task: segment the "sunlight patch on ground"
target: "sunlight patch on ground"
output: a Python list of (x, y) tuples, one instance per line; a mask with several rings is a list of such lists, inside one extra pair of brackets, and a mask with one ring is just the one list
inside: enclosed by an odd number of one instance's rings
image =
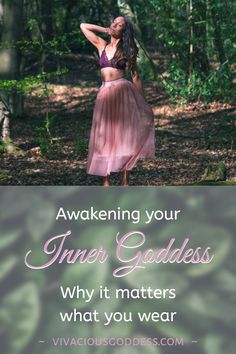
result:
[[(31, 95), (26, 96), (26, 100), (25, 104), (26, 108), (30, 110), (30, 114), (32, 114), (32, 110), (35, 110), (34, 114), (44, 114), (47, 112), (54, 112), (64, 110), (71, 112), (75, 112), (80, 105), (84, 104), (96, 95), (97, 89), (96, 87), (83, 88), (81, 87), (71, 87), (71, 85), (48, 85), (48, 89), (54, 91), (47, 96), (38, 97), (40, 90), (35, 90), (35, 92)], [(40, 112), (34, 109), (40, 106)]]

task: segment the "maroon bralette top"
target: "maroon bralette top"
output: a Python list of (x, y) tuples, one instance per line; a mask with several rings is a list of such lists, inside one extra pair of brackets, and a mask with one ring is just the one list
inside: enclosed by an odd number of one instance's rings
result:
[(111, 67), (122, 70), (125, 70), (126, 66), (127, 59), (121, 59), (115, 64), (117, 65), (112, 65), (111, 60), (109, 60), (106, 54), (106, 53), (105, 49), (107, 45), (106, 45), (103, 50), (101, 55), (99, 59), (99, 64), (101, 69), (107, 67)]

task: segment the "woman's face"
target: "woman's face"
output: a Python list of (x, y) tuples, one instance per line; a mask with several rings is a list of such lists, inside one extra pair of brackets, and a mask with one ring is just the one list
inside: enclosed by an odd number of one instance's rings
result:
[(122, 36), (122, 34), (125, 28), (125, 19), (121, 16), (116, 18), (115, 18), (111, 24), (110, 28), (111, 34), (113, 37), (117, 38), (121, 38)]

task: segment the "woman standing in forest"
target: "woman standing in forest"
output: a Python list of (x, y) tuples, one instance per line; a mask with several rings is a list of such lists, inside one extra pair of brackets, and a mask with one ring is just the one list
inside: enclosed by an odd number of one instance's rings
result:
[[(83, 23), (79, 26), (86, 37), (99, 51), (99, 62), (103, 82), (98, 93), (94, 109), (92, 127), (90, 135), (87, 173), (104, 177), (104, 186), (109, 186), (109, 178), (110, 172), (114, 172), (123, 171), (123, 178), (122, 185), (128, 185), (128, 171), (132, 169), (138, 160), (153, 157), (155, 153), (154, 140), (154, 124), (152, 111), (145, 99), (143, 95), (142, 85), (136, 67), (136, 62), (138, 51), (134, 38), (132, 24), (126, 17), (120, 16), (115, 18), (110, 27), (106, 28), (91, 24)], [(110, 42), (108, 42), (94, 33), (107, 33), (110, 37)], [(131, 71), (132, 82), (124, 78), (126, 68)]]

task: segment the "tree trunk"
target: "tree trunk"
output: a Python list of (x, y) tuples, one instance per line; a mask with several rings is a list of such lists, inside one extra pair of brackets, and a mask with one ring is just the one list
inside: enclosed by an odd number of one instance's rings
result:
[(198, 72), (198, 74), (204, 78), (209, 74), (210, 69), (210, 65), (207, 53), (207, 11), (206, 2), (201, 0), (197, 0), (194, 2), (193, 0), (189, 0), (187, 7), (188, 18), (189, 36), (188, 66), (188, 83), (190, 83), (192, 78), (193, 72), (194, 70)]
[[(22, 39), (23, 25), (23, 0), (5, 0), (2, 2), (3, 16), (2, 32), (1, 41), (3, 43), (10, 44)], [(12, 48), (0, 50), (0, 79), (7, 80), (18, 80), (20, 77), (20, 72), (21, 56), (19, 51), (16, 47), (12, 47)], [(22, 98), (15, 93), (7, 97), (7, 101), (9, 110), (13, 116), (22, 115)]]
[(10, 138), (9, 135), (9, 112), (6, 105), (5, 105), (3, 100), (0, 97), (0, 124), (2, 124), (2, 139), (5, 143)]
[(45, 41), (50, 41), (53, 37), (53, 7), (54, 5), (53, 0), (47, 1), (49, 0), (41, 0), (41, 5), (42, 21), (41, 23), (42, 33)]
[(193, 29), (194, 37), (196, 42), (194, 50), (194, 61), (193, 63), (195, 68), (201, 73), (207, 75), (209, 74), (210, 66), (208, 57), (207, 52), (207, 25), (206, 27), (207, 19), (207, 10), (206, 1), (196, 0), (195, 3), (195, 8), (193, 8)]
[(187, 8), (188, 15), (189, 31), (189, 45), (188, 62), (188, 82), (190, 82), (192, 78), (193, 68), (193, 7), (192, 0), (189, 0), (189, 2)]
[(212, 0), (210, 4), (211, 8), (211, 14), (214, 30), (214, 39), (215, 47), (217, 51), (220, 63), (222, 64), (227, 60), (226, 57), (223, 44), (221, 27), (220, 18), (218, 11), (217, 11), (215, 3)]
[(72, 12), (73, 8), (75, 5), (74, 1), (66, 1), (65, 8), (65, 15), (63, 29), (65, 33), (67, 33), (71, 31), (71, 25), (70, 21), (68, 21), (72, 16)]
[(3, 15), (3, 0), (0, 0), (0, 35), (1, 37), (2, 29)]
[[(23, 0), (5, 0), (0, 3), (2, 10), (3, 17), (2, 26), (1, 42), (7, 45), (14, 43), (22, 38), (23, 20)], [(9, 123), (10, 115), (18, 116), (23, 114), (23, 104), (22, 95), (19, 95), (15, 92), (8, 94), (1, 92), (0, 95), (0, 112), (2, 127), (2, 138), (6, 143), (10, 138), (10, 132)], [(19, 50), (15, 47), (5, 48), (0, 50), (0, 79), (5, 80), (18, 80), (20, 77), (20, 68), (21, 58)]]

